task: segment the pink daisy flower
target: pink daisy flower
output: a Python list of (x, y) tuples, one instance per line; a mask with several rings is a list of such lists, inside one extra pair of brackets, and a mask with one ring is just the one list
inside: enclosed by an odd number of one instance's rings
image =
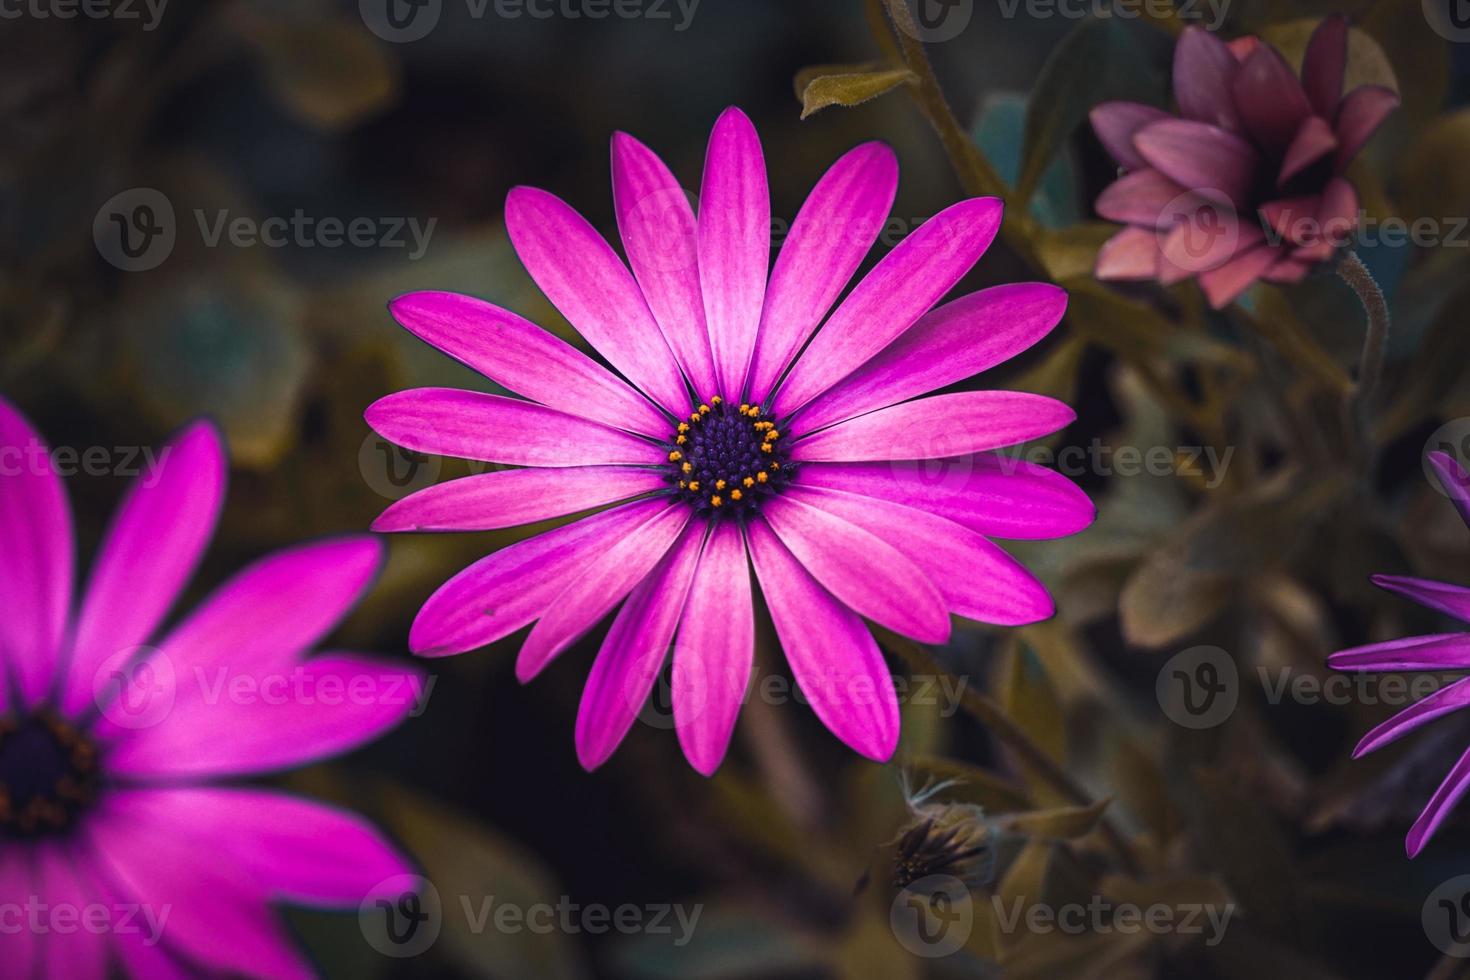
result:
[[(1470, 633), (1460, 632), (1411, 637), (1342, 650), (1329, 655), (1328, 665), (1339, 670), (1379, 672), (1470, 670)], [(1354, 759), (1394, 742), (1422, 726), (1470, 703), (1470, 677), (1459, 679), (1419, 701), (1370, 730), (1354, 748)], [(1406, 836), (1406, 851), (1411, 858), (1421, 851), (1470, 786), (1470, 750), (1466, 750), (1438, 788)], [(1377, 586), (1406, 597), (1418, 604), (1470, 623), (1470, 589), (1407, 576), (1375, 575), (1371, 580)], [(1470, 526), (1470, 477), (1448, 453), (1430, 452), (1429, 459), (1463, 520)]]
[(1126, 172), (1100, 195), (1095, 206), (1101, 216), (1130, 226), (1110, 239), (1099, 253), (1094, 273), (1101, 279), (1156, 280), (1166, 285), (1196, 276), (1212, 306), (1222, 309), (1259, 279), (1294, 283), (1349, 242), (1358, 220), (1359, 202), (1354, 186), (1343, 175), (1348, 165), (1400, 100), (1391, 89), (1364, 84), (1343, 95), (1348, 29), (1344, 17), (1324, 19), (1309, 39), (1300, 79), (1277, 50), (1251, 36), (1227, 44), (1198, 26), (1185, 29), (1174, 52), (1173, 86), (1180, 117), (1139, 103), (1109, 102), (1095, 107), (1090, 116), (1099, 139)]
[(832, 308), (884, 225), (898, 183), (895, 155), (879, 142), (860, 145), (839, 159), (810, 192), (772, 269), (768, 189), (762, 148), (749, 118), (733, 107), (720, 116), (709, 141), (697, 216), (669, 169), (643, 144), (621, 132), (611, 142), (616, 219), (632, 271), (580, 214), (546, 191), (520, 186), (508, 195), (505, 224), (530, 276), (612, 370), (514, 314), (472, 297), (427, 291), (399, 297), (390, 308), (401, 325), (524, 399), (440, 388), (393, 393), (367, 409), (367, 421), (382, 436), (411, 449), (519, 467), (465, 477), (418, 492), (390, 506), (373, 526), (379, 531), (457, 531), (509, 527), (603, 507), (598, 513), (497, 551), (455, 576), (428, 599), (410, 630), (413, 651), (437, 657), (480, 647), (534, 623), (519, 652), (516, 676), (527, 682), (620, 604), (590, 671), (576, 722), (577, 757), (589, 770), (607, 759), (630, 728), (672, 650), (672, 709), (681, 747), (696, 770), (712, 774), (724, 756), (749, 679), (754, 639), (752, 568), (795, 678), (824, 725), (860, 754), (885, 761), (896, 747), (900, 719), (892, 679), (864, 618), (922, 642), (946, 641), (952, 615), (1005, 626), (1044, 620), (1054, 609), (1044, 586), (989, 538), (1053, 538), (1086, 528), (1095, 514), (1088, 497), (1057, 473), (990, 452), (1056, 431), (1075, 417), (1064, 404), (1035, 394), (973, 390), (918, 398), (996, 365), (1039, 341), (1062, 317), (1066, 294), (1052, 285), (1031, 283), (987, 288), (931, 310), (983, 254), (999, 228), (1003, 204), (994, 198), (963, 200), (918, 227)]
[(160, 465), (135, 485), (103, 541), (80, 605), (73, 610), (74, 536), (65, 493), (46, 445), (10, 404), (0, 399), (0, 842), (0, 895), (4, 895), (4, 973), (13, 977), (104, 978), (119, 969), (137, 977), (180, 978), (209, 974), (280, 978), (313, 976), (269, 907), (273, 902), (356, 908), (386, 880), (413, 870), (376, 829), (349, 813), (267, 789), (218, 786), (216, 781), (278, 770), (343, 752), (396, 725), (411, 709), (418, 673), (346, 652), (302, 659), (368, 589), (382, 560), (378, 542), (367, 536), (346, 537), (278, 552), (238, 574), (148, 647), (211, 537), (225, 490), (226, 462), (219, 435), (208, 423), (189, 426), (159, 455)]

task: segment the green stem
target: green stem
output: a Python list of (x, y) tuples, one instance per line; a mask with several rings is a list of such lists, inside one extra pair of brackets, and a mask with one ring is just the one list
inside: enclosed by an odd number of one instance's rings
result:
[(1367, 409), (1381, 379), (1390, 326), (1390, 314), (1383, 292), (1372, 275), (1355, 252), (1348, 252), (1338, 266), (1339, 277), (1358, 295), (1367, 315), (1368, 323), (1361, 355), (1354, 400), (1363, 411)]

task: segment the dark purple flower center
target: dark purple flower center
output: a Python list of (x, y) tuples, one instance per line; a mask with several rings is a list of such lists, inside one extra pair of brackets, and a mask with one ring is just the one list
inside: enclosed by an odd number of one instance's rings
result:
[(715, 513), (741, 513), (758, 507), (760, 501), (780, 490), (788, 481), (792, 468), (784, 448), (783, 435), (772, 421), (765, 418), (760, 407), (743, 404), (735, 407), (715, 395), (678, 425), (669, 454), (670, 476), (680, 495), (694, 503), (697, 510)]
[(29, 837), (60, 833), (70, 829), (79, 813), (95, 800), (99, 781), (96, 746), (82, 731), (48, 711), (17, 719), (0, 719), (0, 834)]

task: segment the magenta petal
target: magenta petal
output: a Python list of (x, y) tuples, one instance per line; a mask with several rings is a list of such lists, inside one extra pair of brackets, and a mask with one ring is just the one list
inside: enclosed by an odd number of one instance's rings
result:
[(1444, 715), (1464, 707), (1470, 703), (1470, 678), (1462, 678), (1427, 696), (1370, 730), (1360, 741), (1354, 750), (1353, 757), (1357, 758), (1393, 742), (1422, 726)]
[(900, 459), (905, 460), (944, 458), (1015, 445), (1045, 436), (1070, 424), (1077, 416), (1067, 405), (1050, 397), (1022, 392), (991, 390), (937, 395), (880, 409), (798, 439), (791, 448), (793, 461), (847, 462)]
[(669, 480), (659, 469), (637, 467), (599, 466), (556, 469), (527, 468), (476, 474), (426, 488), (390, 505), (374, 522), (372, 528), (376, 532), (489, 530), (531, 523), (610, 504), (645, 493), (668, 488)]
[(1302, 281), (1313, 267), (1313, 263), (1293, 258), (1285, 258), (1279, 260), (1269, 268), (1262, 278), (1270, 282), (1284, 284), (1292, 284)]
[(119, 510), (100, 549), (78, 616), (63, 710), (78, 713), (94, 699), (94, 678), (99, 668), (118, 652), (147, 642), (196, 567), (211, 538), (225, 494), (227, 463), (220, 435), (210, 423), (194, 423), (160, 452), (160, 467), (140, 478)]
[(1433, 451), (1428, 454), (1428, 460), (1435, 470), (1442, 488), (1450, 498), (1464, 522), (1470, 527), (1470, 476), (1454, 457), (1442, 451)]
[(1348, 40), (1348, 27), (1346, 18), (1341, 15), (1333, 15), (1324, 19), (1314, 31), (1308, 43), (1302, 64), (1302, 85), (1316, 114), (1331, 119), (1337, 107), (1343, 90)]
[[(758, 134), (747, 115), (734, 106), (723, 111), (710, 134), (701, 189), (698, 225), (698, 262), (709, 340), (721, 389), (719, 393), (732, 400), (741, 398), (758, 333), (770, 259), (771, 212), (764, 159)], [(716, 392), (697, 392), (701, 398), (710, 398)]]
[(608, 759), (626, 735), (645, 703), (668, 655), (698, 561), (707, 528), (701, 523), (691, 523), (650, 573), (632, 591), (615, 618), (593, 664), (583, 691), (576, 723), (576, 748), (579, 763), (590, 772)]
[(690, 383), (704, 398), (717, 389), (718, 381), (708, 339), (698, 264), (696, 219), (689, 197), (660, 158), (650, 149), (630, 135), (619, 132), (612, 139), (613, 198), (618, 225), (628, 259), (643, 294), (668, 343)]
[(627, 383), (553, 334), (509, 311), (470, 296), (453, 293), (428, 291), (404, 294), (388, 305), (397, 322), (421, 339), (457, 359), (509, 390), (546, 406), (610, 425), (661, 438), (668, 432), (667, 417)]
[(556, 308), (609, 363), (657, 403), (677, 415), (686, 412), (689, 400), (679, 368), (634, 278), (602, 236), (577, 212), (554, 195), (536, 188), (516, 187), (509, 193), (505, 207), (506, 228), (514, 248), (531, 277)]
[(597, 562), (577, 570), (570, 582), (551, 602), (526, 639), (516, 660), (516, 675), (523, 683), (532, 679), (558, 655), (588, 631), (647, 575), (673, 545), (691, 517), (692, 511), (683, 504), (665, 504), (663, 510), (617, 539), (605, 540)]
[(1337, 139), (1330, 126), (1321, 116), (1312, 115), (1304, 121), (1288, 147), (1277, 178), (1277, 185), (1282, 188), (1295, 176), (1337, 149)]
[(1386, 118), (1400, 104), (1399, 96), (1390, 89), (1381, 86), (1365, 85), (1355, 89), (1344, 98), (1338, 110), (1335, 127), (1339, 143), (1334, 165), (1338, 173), (1344, 170)]
[(839, 490), (891, 501), (946, 517), (983, 535), (1007, 539), (1044, 539), (1066, 536), (1087, 528), (1095, 517), (1095, 507), (1084, 492), (1061, 474), (1029, 462), (992, 454), (979, 454), (950, 460), (820, 464), (804, 466), (795, 480), (800, 485)]
[(1445, 779), (1436, 790), (1425, 808), (1408, 833), (1406, 840), (1406, 851), (1410, 859), (1417, 856), (1470, 787), (1470, 750), (1467, 750), (1460, 758)]
[(438, 657), (464, 652), (499, 640), (538, 618), (566, 586), (568, 577), (591, 565), (609, 550), (611, 542), (619, 541), (667, 507), (663, 499), (649, 499), (619, 506), (502, 548), (459, 572), (433, 593), (420, 609), (410, 629), (409, 648), (421, 656)]
[(672, 705), (676, 732), (687, 759), (696, 770), (707, 776), (713, 774), (724, 758), (743, 702), (752, 667), (754, 646), (754, 618), (749, 566), (743, 536), (736, 522), (726, 521), (714, 525), (704, 546), (679, 627), (673, 658)]
[(1332, 669), (1371, 672), (1435, 671), (1470, 668), (1470, 634), (1455, 633), (1410, 637), (1350, 648), (1335, 652), (1328, 657), (1327, 663)]
[(1131, 102), (1113, 101), (1101, 103), (1092, 109), (1089, 116), (1093, 128), (1104, 147), (1121, 166), (1128, 170), (1135, 170), (1148, 166), (1133, 145), (1133, 136), (1141, 127), (1170, 117), (1168, 113), (1151, 106)]
[(1233, 83), (1234, 99), (1245, 128), (1257, 145), (1272, 150), (1284, 150), (1291, 142), (1304, 122), (1313, 112), (1300, 81), (1281, 55), (1272, 47), (1263, 45), (1241, 63)]
[(1358, 224), (1359, 200), (1357, 193), (1351, 182), (1344, 178), (1339, 177), (1329, 181), (1323, 193), (1318, 218), (1321, 238), (1329, 253), (1322, 258), (1329, 257), (1332, 249), (1351, 245), (1353, 233)]
[(998, 365), (1036, 344), (1056, 326), (1066, 309), (1067, 295), (1060, 287), (1041, 283), (1016, 283), (996, 286), (963, 296), (924, 315), (918, 322), (857, 370), (801, 409), (789, 427), (793, 434), (800, 434), (950, 385)]
[(896, 749), (899, 736), (899, 709), (891, 675), (875, 642), (858, 616), (836, 599), (811, 576), (762, 520), (749, 522), (746, 533), (752, 559), (780, 641), (797, 683), (824, 725), (852, 749), (875, 761), (887, 761)]
[(856, 612), (895, 631), (924, 642), (941, 643), (948, 638), (951, 625), (942, 596), (929, 577), (899, 551), (868, 532), (790, 495), (769, 500), (762, 509), (763, 518), (791, 553), (823, 587)]
[[(1177, 270), (1182, 278), (1219, 269), (1264, 240), (1265, 235), (1256, 223), (1241, 220), (1233, 210), (1213, 209), (1210, 219), (1201, 214), (1198, 221), (1185, 221), (1178, 224), (1165, 236), (1161, 246), (1161, 270)], [(1160, 278), (1166, 281), (1174, 277), (1164, 273)]]
[(859, 145), (835, 162), (808, 195), (778, 255), (767, 289), (748, 385), (748, 401), (762, 403), (794, 356), (815, 330), (870, 249), (888, 216), (896, 190), (899, 170), (893, 151), (883, 144), (874, 142)]
[(1245, 205), (1250, 201), (1259, 159), (1256, 151), (1246, 140), (1229, 131), (1201, 122), (1178, 119), (1169, 119), (1143, 127), (1135, 137), (1135, 145), (1149, 165), (1177, 183), (1210, 200)]
[(384, 438), (410, 449), (428, 453), (522, 466), (568, 467), (601, 464), (654, 464), (666, 461), (666, 453), (653, 442), (607, 426), (523, 400), (476, 392), (445, 388), (419, 388), (396, 392), (374, 402), (364, 414), (369, 425)]
[(1463, 622), (1470, 622), (1470, 589), (1435, 581), (1406, 576), (1387, 575), (1379, 574), (1371, 577), (1371, 581), (1379, 587), (1406, 597), (1423, 606), (1443, 612)]
[(1314, 244), (1321, 240), (1318, 220), (1322, 207), (1322, 195), (1308, 195), (1269, 201), (1259, 209), (1261, 219), (1280, 241), (1297, 245)]
[[(53, 682), (72, 596), (74, 546), (71, 517), (62, 483), (51, 462), (50, 449), (21, 414), (7, 401), (0, 397), (0, 570), (0, 648), (5, 651), (7, 674), (20, 682), (20, 699), (28, 704), (45, 697)], [(5, 696), (5, 678), (0, 676), (0, 696)]]
[(1095, 208), (1099, 215), (1112, 221), (1160, 229), (1171, 228), (1180, 217), (1192, 214), (1204, 200), (1188, 193), (1185, 188), (1156, 170), (1143, 168), (1125, 175), (1104, 189), (1096, 201)]
[[(37, 870), (34, 866), (31, 853), (27, 850), (14, 847), (0, 848), (0, 894), (8, 896), (27, 896), (40, 893)], [(6, 970), (13, 976), (27, 978), (38, 976), (36, 971), (42, 955), (41, 945), (43, 937), (28, 929), (22, 929), (12, 934), (7, 935), (5, 941)], [(6, 404), (0, 399), (0, 406)]]
[(1126, 281), (1155, 279), (1159, 274), (1161, 258), (1161, 246), (1158, 232), (1150, 228), (1128, 227), (1109, 238), (1100, 249), (1093, 273), (1101, 280), (1119, 280)]
[[(43, 928), (40, 937), (40, 969), (34, 976), (49, 978), (102, 978), (107, 975), (108, 953), (108, 937), (103, 933), (84, 926), (82, 917), (89, 907), (98, 904), (98, 898), (83, 870), (83, 863), (86, 859), (85, 849), (74, 844), (48, 843), (31, 849), (35, 868), (36, 890), (23, 893), (7, 893), (7, 901), (22, 902), (34, 894), (52, 910), (69, 909), (76, 915), (76, 925), (70, 930)], [(24, 973), (15, 972), (7, 954), (6, 973), (11, 976), (26, 977)], [(5, 950), (15, 938), (6, 927)]]
[(980, 535), (945, 518), (889, 501), (838, 491), (792, 487), (791, 496), (860, 527), (897, 549), (912, 561), (936, 584), (950, 611), (971, 620), (1009, 626), (1033, 623), (1051, 617), (1055, 607), (1044, 586), (1014, 558)]
[(1269, 244), (1262, 244), (1254, 248), (1242, 251), (1228, 261), (1200, 273), (1199, 281), (1213, 309), (1222, 309), (1257, 281), (1280, 257), (1280, 251)]
[(1174, 93), (1183, 117), (1238, 132), (1243, 126), (1232, 95), (1234, 80), (1239, 67), (1236, 59), (1224, 42), (1203, 28), (1192, 26), (1183, 31), (1175, 50), (1173, 65)]
[(812, 340), (774, 396), (772, 407), (777, 418), (788, 415), (837, 383), (908, 329), (965, 275), (985, 251), (1000, 227), (1004, 204), (997, 198), (976, 198), (957, 203), (931, 218), (900, 243), (851, 291)]

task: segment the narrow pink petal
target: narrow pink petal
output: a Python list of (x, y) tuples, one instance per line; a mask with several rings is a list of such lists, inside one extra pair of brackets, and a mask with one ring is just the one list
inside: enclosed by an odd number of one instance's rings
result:
[(576, 723), (576, 747), (579, 763), (590, 772), (608, 759), (626, 735), (646, 701), (668, 655), (690, 587), (707, 528), (702, 521), (686, 525), (680, 537), (648, 575), (636, 585), (617, 614), (593, 664), (583, 692)]
[(1346, 247), (1352, 244), (1353, 233), (1358, 223), (1360, 205), (1357, 193), (1351, 182), (1339, 176), (1328, 182), (1323, 192), (1318, 218), (1321, 237), (1328, 253), (1323, 258), (1328, 257), (1333, 249)]
[[(733, 401), (741, 399), (760, 323), (770, 257), (770, 205), (764, 158), (757, 132), (748, 117), (733, 105), (724, 111), (714, 125), (707, 148), (698, 219), (698, 265), (710, 344), (722, 395)], [(701, 399), (712, 396), (707, 392), (699, 392)]]
[[(30, 850), (11, 846), (0, 848), (0, 896), (28, 896), (42, 892)], [(41, 962), (43, 937), (28, 929), (22, 929), (5, 937), (6, 970), (16, 977), (29, 978), (37, 976), (37, 966)], [(6, 404), (0, 399), (0, 406)]]
[(619, 506), (502, 548), (459, 572), (433, 593), (420, 609), (410, 629), (409, 648), (420, 656), (439, 657), (475, 649), (505, 637), (540, 617), (572, 577), (603, 559), (614, 542), (622, 540), (668, 506), (665, 500), (653, 498)]
[(696, 770), (709, 777), (724, 759), (747, 688), (753, 662), (754, 622), (750, 573), (744, 540), (739, 526), (731, 520), (715, 524), (701, 554), (680, 624), (673, 657), (672, 704), (676, 732), (687, 759)]
[(1161, 245), (1162, 267), (1175, 269), (1191, 274), (1197, 274), (1220, 268), (1265, 240), (1264, 233), (1255, 221), (1241, 219), (1233, 210), (1213, 209), (1209, 212), (1202, 212), (1193, 220), (1181, 222), (1165, 236)]
[(868, 532), (790, 495), (770, 499), (762, 509), (763, 518), (789, 551), (823, 587), (856, 612), (895, 631), (924, 642), (941, 643), (948, 638), (951, 625), (942, 596), (929, 577), (899, 551)]
[(1054, 604), (1044, 586), (1016, 560), (982, 536), (950, 520), (900, 504), (845, 492), (792, 486), (789, 495), (851, 523), (881, 539), (909, 558), (936, 584), (950, 611), (971, 620), (1007, 626), (1023, 625), (1047, 619), (1054, 613)]
[(1335, 652), (1328, 657), (1327, 664), (1334, 669), (1369, 672), (1393, 672), (1449, 670), (1470, 668), (1470, 634), (1454, 633), (1409, 637), (1350, 648)]
[(631, 136), (621, 132), (614, 134), (611, 145), (614, 205), (620, 233), (628, 259), (645, 299), (687, 379), (702, 398), (708, 398), (719, 386), (710, 349), (698, 265), (697, 222), (689, 197), (657, 154)]
[(1161, 229), (1171, 228), (1179, 218), (1192, 214), (1205, 200), (1190, 193), (1182, 186), (1156, 170), (1146, 167), (1126, 174), (1103, 190), (1094, 206), (1099, 215), (1111, 221)]
[(244, 667), (230, 662), (178, 671), (176, 704), (159, 723), (130, 732), (109, 748), (108, 772), (133, 778), (188, 778), (259, 774), (284, 769), (335, 756), (379, 737), (421, 708), (426, 684), (421, 673), (380, 658), (351, 654), (330, 654), (287, 666)]
[(1169, 118), (1169, 114), (1154, 107), (1134, 102), (1113, 101), (1100, 103), (1090, 111), (1089, 119), (1101, 143), (1122, 168), (1129, 171), (1147, 167), (1146, 162), (1133, 146), (1133, 138), (1137, 130), (1148, 124)]
[(1145, 126), (1135, 135), (1135, 145), (1149, 165), (1177, 183), (1211, 200), (1226, 201), (1243, 206), (1249, 202), (1252, 194), (1259, 158), (1251, 144), (1234, 133), (1203, 122), (1178, 119), (1169, 119)]
[(1366, 85), (1355, 89), (1346, 96), (1339, 107), (1334, 126), (1339, 144), (1334, 163), (1335, 168), (1339, 173), (1345, 169), (1392, 111), (1398, 107), (1400, 101), (1397, 93), (1383, 86)]
[[(0, 644), (8, 674), (18, 681), (20, 701), (30, 703), (45, 697), (52, 685), (72, 596), (74, 545), (71, 516), (60, 477), (55, 471), (49, 447), (13, 405), (0, 397), (0, 569)], [(0, 677), (0, 695), (4, 695), (4, 679)]]
[(1262, 45), (1260, 38), (1254, 35), (1247, 35), (1232, 39), (1226, 43), (1229, 50), (1238, 62), (1243, 62), (1258, 50)]
[(518, 469), (471, 475), (426, 488), (390, 505), (373, 523), (372, 529), (377, 532), (490, 530), (537, 522), (625, 500), (631, 497), (668, 488), (669, 480), (658, 468), (599, 466), (561, 469)]
[(533, 678), (558, 655), (588, 631), (638, 584), (673, 545), (693, 513), (684, 504), (664, 504), (663, 510), (617, 539), (603, 541), (604, 549), (596, 562), (574, 571), (564, 588), (551, 602), (528, 636), (517, 658), (516, 675), (524, 683)]
[(1287, 243), (1298, 245), (1314, 244), (1321, 241), (1321, 230), (1318, 219), (1322, 208), (1322, 195), (1315, 194), (1269, 201), (1259, 209), (1260, 217), (1279, 239)]
[(1387, 575), (1379, 574), (1371, 577), (1371, 581), (1379, 587), (1403, 596), (1423, 606), (1443, 612), (1463, 622), (1470, 622), (1470, 589), (1436, 581), (1406, 576)]
[(1319, 116), (1331, 119), (1342, 96), (1348, 45), (1348, 27), (1346, 18), (1341, 15), (1333, 15), (1324, 19), (1314, 31), (1308, 43), (1302, 66), (1302, 85), (1312, 106)]
[(369, 425), (384, 438), (410, 449), (441, 455), (521, 466), (568, 467), (602, 464), (653, 464), (665, 461), (666, 453), (655, 443), (605, 425), (519, 399), (449, 388), (418, 388), (393, 393), (373, 403), (364, 414)]
[(449, 292), (424, 291), (401, 295), (388, 304), (393, 317), (407, 330), (509, 390), (548, 407), (609, 425), (661, 438), (668, 433), (668, 418), (632, 387), (565, 341), (514, 313), (473, 297)]
[(851, 291), (812, 340), (774, 396), (773, 409), (777, 418), (788, 415), (837, 383), (908, 329), (965, 275), (985, 251), (1000, 227), (1004, 204), (997, 198), (974, 198), (955, 204), (931, 218), (900, 243)]
[(1128, 227), (1114, 235), (1105, 242), (1098, 255), (1093, 273), (1101, 280), (1151, 280), (1157, 278), (1161, 259), (1160, 248), (1160, 235), (1152, 228)]
[(1088, 527), (1095, 517), (1095, 508), (1085, 493), (1059, 473), (1026, 461), (987, 453), (947, 460), (819, 464), (804, 465), (795, 478), (796, 484), (838, 490), (888, 500), (942, 516), (989, 537), (1008, 539), (1046, 539), (1070, 535)]
[(1470, 527), (1470, 476), (1452, 455), (1442, 451), (1433, 451), (1428, 454), (1428, 460), (1435, 470), (1442, 488), (1450, 498), (1464, 522)]
[(531, 277), (556, 308), (609, 363), (657, 403), (677, 415), (688, 411), (689, 399), (679, 368), (634, 278), (602, 236), (576, 211), (552, 194), (536, 188), (516, 187), (508, 195), (505, 208), (506, 228), (514, 248)]
[(1045, 283), (1016, 283), (1000, 285), (972, 293), (932, 310), (861, 367), (799, 411), (787, 428), (797, 435), (961, 381), (1004, 362), (1035, 345), (1059, 323), (1067, 306), (1066, 291)]
[(1224, 42), (1203, 28), (1192, 26), (1184, 30), (1175, 49), (1173, 68), (1174, 93), (1184, 118), (1239, 132), (1242, 128), (1242, 121), (1232, 96), (1232, 90), (1239, 64)]
[(1406, 839), (1406, 853), (1411, 858), (1416, 857), (1422, 850), (1470, 787), (1470, 750), (1466, 750), (1433, 795), (1423, 811), (1410, 830)]
[(897, 187), (898, 169), (895, 153), (884, 144), (870, 141), (855, 148), (836, 161), (815, 186), (801, 208), (780, 251), (767, 288), (748, 386), (748, 401), (762, 404), (791, 360), (816, 329), (873, 245), (890, 211)]
[(1312, 115), (1304, 121), (1288, 147), (1277, 178), (1277, 187), (1285, 187), (1292, 178), (1327, 156), (1337, 148), (1337, 139), (1327, 121), (1320, 116)]
[(1470, 704), (1470, 678), (1462, 678), (1421, 699), (1370, 730), (1360, 741), (1353, 751), (1353, 757), (1357, 758), (1393, 742), (1432, 721)]
[(927, 397), (874, 411), (799, 439), (792, 447), (792, 459), (800, 461), (841, 462), (901, 459), (906, 460), (944, 458), (1015, 445), (1058, 431), (1076, 419), (1075, 413), (1062, 402), (1043, 395), (998, 390), (953, 393)]
[(1228, 261), (1200, 273), (1199, 281), (1213, 309), (1223, 309), (1253, 284), (1281, 257), (1279, 250), (1268, 244), (1262, 244), (1257, 247), (1240, 252)]
[(745, 527), (751, 558), (783, 649), (798, 685), (822, 723), (850, 748), (875, 761), (886, 762), (896, 750), (899, 736), (899, 709), (891, 676), (874, 640), (858, 616), (818, 583), (762, 520), (754, 520)]
[(1305, 121), (1312, 113), (1312, 108), (1300, 81), (1281, 55), (1272, 47), (1263, 45), (1242, 62), (1233, 81), (1234, 99), (1245, 129), (1256, 144), (1270, 151), (1284, 150), (1291, 142)]
[(1269, 282), (1285, 284), (1292, 284), (1302, 281), (1313, 268), (1313, 263), (1291, 258), (1280, 259), (1261, 277)]
[(158, 454), (159, 468), (142, 475), (119, 510), (101, 546), (80, 611), (66, 683), (64, 711), (77, 713), (94, 700), (94, 677), (103, 663), (120, 651), (147, 642), (194, 571), (211, 539), (225, 494), (227, 463), (221, 436), (212, 424), (201, 422), (187, 428)]
[[(35, 869), (36, 891), (7, 894), (7, 900), (18, 903), (27, 901), (34, 894), (51, 910), (69, 909), (73, 919), (70, 928), (45, 926), (39, 938), (41, 957), (37, 976), (51, 978), (104, 978), (108, 973), (108, 938), (106, 934), (87, 927), (84, 917), (90, 907), (99, 904), (99, 897), (89, 886), (79, 864), (86, 859), (85, 847), (70, 843), (46, 843), (31, 849)], [(14, 966), (7, 962), (7, 975), (25, 977), (24, 973), (12, 973)], [(14, 936), (6, 935), (5, 943), (7, 952)], [(109, 916), (123, 914), (108, 907)]]

